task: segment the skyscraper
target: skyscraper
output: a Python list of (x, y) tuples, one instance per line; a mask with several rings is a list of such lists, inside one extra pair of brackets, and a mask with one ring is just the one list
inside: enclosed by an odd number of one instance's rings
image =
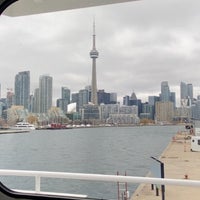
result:
[(162, 83), (161, 81), (161, 101), (165, 102), (170, 101), (170, 90), (168, 84), (168, 82), (167, 81), (163, 81)]
[(181, 105), (184, 106), (190, 106), (193, 101), (193, 85), (191, 84), (187, 84), (183, 82), (181, 82), (180, 85), (180, 95)]
[(19, 72), (15, 77), (15, 105), (20, 105), (24, 106), (24, 108), (28, 109), (29, 103), (30, 87), (30, 71), (22, 71), (24, 72)]
[(70, 96), (71, 94), (70, 89), (69, 89), (66, 87), (62, 87), (61, 90), (61, 98), (66, 100), (67, 102), (68, 105), (70, 102)]
[(98, 102), (97, 97), (97, 86), (96, 71), (96, 59), (97, 59), (99, 54), (97, 50), (96, 51), (95, 36), (96, 38), (95, 31), (95, 21), (93, 24), (93, 47), (91, 51), (90, 52), (90, 56), (92, 59), (92, 81), (91, 85), (92, 89), (91, 92), (91, 102), (95, 105), (97, 105)]
[(41, 77), (40, 75), (39, 84), (39, 106), (40, 104), (39, 109), (40, 113), (47, 113), (47, 111), (51, 108), (52, 104), (52, 86), (53, 78), (48, 75), (42, 75)]

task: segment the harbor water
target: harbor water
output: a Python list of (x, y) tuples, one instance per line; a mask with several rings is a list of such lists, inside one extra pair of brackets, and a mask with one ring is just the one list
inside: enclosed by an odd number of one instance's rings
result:
[[(4, 134), (0, 134), (0, 169), (11, 169), (28, 170), (51, 171), (66, 172), (89, 173), (106, 174), (115, 175), (118, 171), (121, 176), (125, 174), (132, 176), (145, 176), (150, 170), (152, 163), (151, 156), (158, 158), (176, 133), (184, 128), (180, 126), (144, 126), (142, 127), (113, 127), (87, 128), (55, 130), (35, 130), (28, 133)], [(46, 191), (72, 193), (75, 194), (85, 194), (91, 197), (110, 199), (117, 199), (117, 183), (112, 183), (96, 182), (58, 179), (52, 180), (42, 179), (41, 189)], [(34, 180), (28, 177), (24, 178), (14, 177), (1, 177), (1, 181), (11, 188), (34, 190)], [(138, 184), (128, 184), (128, 189), (132, 194), (137, 187)]]

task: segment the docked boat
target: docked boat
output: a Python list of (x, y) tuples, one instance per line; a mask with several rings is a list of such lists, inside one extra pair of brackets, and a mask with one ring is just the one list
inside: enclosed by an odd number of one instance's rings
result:
[(18, 122), (17, 124), (12, 127), (11, 128), (11, 129), (24, 130), (35, 130), (35, 126), (34, 125), (27, 122)]

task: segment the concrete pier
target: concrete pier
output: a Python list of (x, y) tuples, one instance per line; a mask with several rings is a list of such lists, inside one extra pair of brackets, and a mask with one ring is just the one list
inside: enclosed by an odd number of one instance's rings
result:
[[(177, 133), (175, 137), (174, 136), (168, 146), (162, 154), (159, 160), (164, 163), (165, 171), (165, 178), (178, 179), (183, 179), (200, 180), (200, 152), (193, 152), (189, 149), (191, 149), (190, 140), (188, 134), (184, 133)], [(183, 200), (187, 199), (194, 200), (200, 200), (200, 188), (198, 187), (173, 186), (168, 185), (165, 188), (165, 200)], [(141, 184), (136, 190), (130, 200), (151, 200), (162, 199), (161, 191), (159, 189), (159, 196), (156, 196), (156, 189), (152, 190), (151, 184)]]

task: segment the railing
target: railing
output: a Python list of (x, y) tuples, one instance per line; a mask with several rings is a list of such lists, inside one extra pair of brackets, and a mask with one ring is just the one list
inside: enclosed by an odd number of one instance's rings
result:
[(200, 180), (171, 179), (163, 178), (165, 179), (159, 178), (143, 177), (131, 176), (111, 175), (94, 174), (74, 173), (56, 172), (38, 171), (34, 171), (14, 170), (10, 170), (0, 169), (0, 176), (14, 176), (31, 177), (35, 177), (35, 192), (37, 193), (41, 193), (41, 178), (57, 178), (64, 179), (85, 180), (96, 181), (109, 182), (113, 182), (140, 183), (145, 183), (161, 185), (170, 185), (200, 187)]

